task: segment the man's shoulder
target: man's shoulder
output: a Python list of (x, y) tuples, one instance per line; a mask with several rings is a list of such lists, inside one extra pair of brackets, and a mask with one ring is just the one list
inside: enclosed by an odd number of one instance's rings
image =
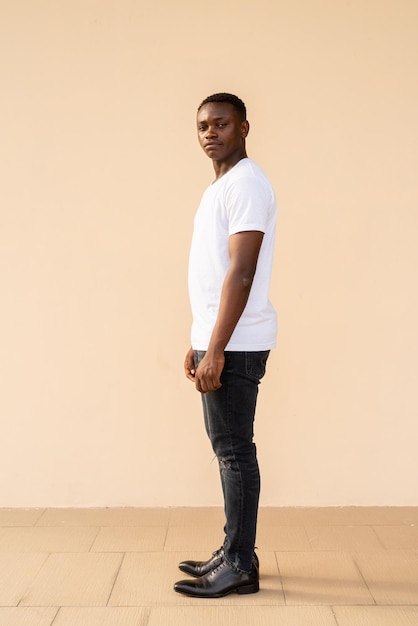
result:
[(274, 196), (274, 192), (271, 184), (264, 170), (255, 162), (248, 158), (240, 161), (230, 172), (232, 174), (225, 182), (225, 193), (232, 196), (245, 194), (256, 195), (260, 194), (271, 200)]
[(255, 182), (259, 181), (271, 187), (271, 184), (265, 171), (256, 162), (249, 158), (245, 158), (238, 162), (232, 170), (230, 170), (230, 175), (226, 183), (233, 184), (239, 181), (251, 180)]

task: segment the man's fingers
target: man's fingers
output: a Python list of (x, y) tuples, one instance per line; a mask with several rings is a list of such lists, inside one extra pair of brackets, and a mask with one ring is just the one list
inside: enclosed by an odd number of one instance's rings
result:
[(222, 384), (220, 380), (214, 379), (207, 380), (203, 378), (196, 377), (196, 388), (199, 392), (204, 393), (215, 391), (220, 388)]
[(191, 368), (186, 365), (185, 368), (185, 374), (187, 378), (193, 382), (195, 382), (196, 378), (195, 377), (196, 372), (194, 368)]

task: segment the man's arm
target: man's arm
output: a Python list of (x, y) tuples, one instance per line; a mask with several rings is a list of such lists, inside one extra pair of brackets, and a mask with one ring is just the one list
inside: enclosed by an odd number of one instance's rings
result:
[(186, 374), (190, 380), (194, 380), (197, 390), (203, 393), (213, 391), (221, 387), (220, 377), (224, 366), (224, 351), (235, 328), (245, 308), (250, 292), (257, 265), (258, 257), (264, 234), (259, 231), (246, 231), (229, 236), (229, 247), (230, 265), (223, 284), (218, 315), (207, 351), (196, 371), (192, 371), (189, 353), (186, 359), (189, 370)]

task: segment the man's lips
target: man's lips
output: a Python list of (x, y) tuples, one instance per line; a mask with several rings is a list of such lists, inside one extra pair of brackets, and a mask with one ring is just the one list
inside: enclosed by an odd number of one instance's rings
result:
[(217, 147), (221, 145), (220, 143), (213, 142), (209, 142), (205, 144), (204, 143), (204, 148), (208, 148)]

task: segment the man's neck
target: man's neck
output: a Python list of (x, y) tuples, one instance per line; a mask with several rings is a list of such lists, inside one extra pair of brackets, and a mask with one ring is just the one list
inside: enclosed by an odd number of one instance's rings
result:
[(246, 153), (244, 150), (241, 154), (230, 161), (226, 162), (213, 161), (213, 165), (215, 173), (215, 180), (217, 180), (223, 176), (234, 167), (240, 161), (245, 158), (248, 158)]

